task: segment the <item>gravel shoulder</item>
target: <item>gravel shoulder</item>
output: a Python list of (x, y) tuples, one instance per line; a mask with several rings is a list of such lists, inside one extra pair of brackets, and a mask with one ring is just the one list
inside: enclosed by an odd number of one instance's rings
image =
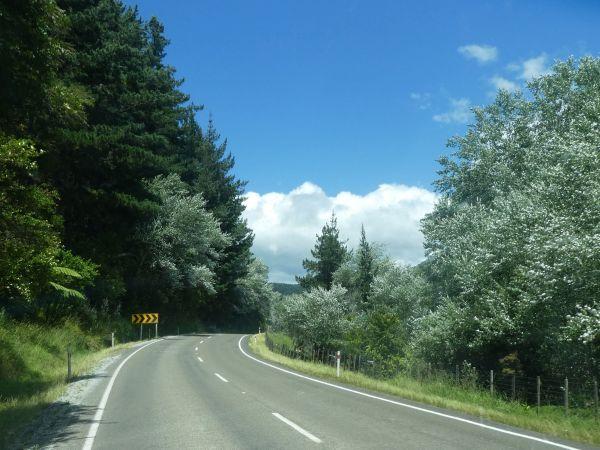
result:
[(146, 342), (122, 345), (105, 357), (88, 373), (78, 377), (67, 385), (65, 390), (59, 398), (41, 412), (39, 416), (25, 427), (10, 448), (33, 449), (80, 448), (88, 428), (105, 387), (119, 362), (130, 353)]

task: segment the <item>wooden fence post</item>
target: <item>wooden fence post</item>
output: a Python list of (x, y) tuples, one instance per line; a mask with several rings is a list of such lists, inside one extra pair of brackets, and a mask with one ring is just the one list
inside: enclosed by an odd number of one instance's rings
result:
[(598, 382), (596, 378), (594, 378), (593, 382), (594, 394), (595, 414), (595, 420), (598, 421), (599, 411), (599, 405), (598, 386)]
[(536, 381), (536, 388), (537, 406), (536, 411), (539, 416), (539, 412), (541, 404), (541, 381), (540, 376), (537, 376)]
[(516, 395), (516, 376), (513, 372), (511, 382), (511, 397), (512, 401), (515, 401)]
[(67, 380), (70, 381), (71, 381), (72, 375), (72, 353), (70, 348), (71, 347), (67, 348)]
[(566, 416), (568, 414), (569, 406), (569, 388), (568, 379), (569, 378), (565, 377), (564, 390), (564, 404), (565, 412)]

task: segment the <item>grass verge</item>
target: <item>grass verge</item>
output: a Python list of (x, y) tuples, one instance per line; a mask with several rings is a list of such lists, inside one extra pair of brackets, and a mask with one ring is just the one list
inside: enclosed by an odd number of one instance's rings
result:
[(483, 390), (469, 389), (455, 385), (443, 380), (435, 380), (421, 381), (401, 375), (389, 380), (380, 380), (368, 377), (363, 374), (343, 370), (341, 376), (337, 378), (335, 368), (326, 365), (292, 359), (271, 351), (266, 347), (264, 333), (249, 339), (249, 348), (259, 357), (282, 365), (303, 373), (313, 375), (320, 378), (331, 380), (428, 404), (465, 413), (474, 416), (570, 440), (593, 444), (600, 444), (600, 426), (590, 411), (575, 411), (566, 417), (562, 408), (553, 406), (542, 406), (538, 415), (536, 409), (518, 402), (511, 402), (492, 396)]
[(83, 332), (75, 323), (67, 322), (59, 327), (50, 327), (33, 324), (13, 322), (0, 316), (0, 448), (6, 448), (18, 435), (24, 426), (32, 420), (46, 407), (58, 399), (67, 387), (67, 346), (72, 350), (72, 374), (74, 378), (87, 374), (104, 358), (129, 345), (123, 344), (110, 348), (106, 348), (105, 336)]

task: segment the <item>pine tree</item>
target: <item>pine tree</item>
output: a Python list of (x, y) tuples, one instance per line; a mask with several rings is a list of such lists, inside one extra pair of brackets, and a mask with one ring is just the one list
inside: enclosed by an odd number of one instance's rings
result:
[(314, 248), (311, 253), (313, 260), (305, 259), (302, 264), (307, 273), (305, 276), (297, 276), (295, 280), (305, 289), (310, 289), (320, 287), (327, 289), (331, 289), (334, 272), (342, 265), (348, 254), (346, 246), (340, 239), (335, 213), (332, 213), (330, 221), (326, 223), (322, 229), (321, 235), (317, 235), (317, 241)]
[(375, 256), (372, 247), (367, 241), (364, 226), (363, 224), (361, 227), (361, 236), (357, 256), (357, 267), (358, 271), (357, 276), (357, 288), (360, 300), (365, 308), (368, 304), (371, 293), (372, 285), (375, 276)]
[(174, 79), (174, 69), (162, 64), (166, 40), (162, 35), (162, 26), (155, 18), (145, 24), (139, 17), (137, 10), (125, 7), (117, 0), (59, 0), (58, 5), (67, 12), (71, 29), (65, 38), (73, 51), (61, 71), (65, 80), (83, 86), (94, 101), (86, 108), (87, 120), (83, 126), (64, 127), (49, 138), (51, 145), (42, 165), (43, 172), (56, 187), (60, 196), (59, 206), (65, 222), (64, 238), (66, 246), (102, 265), (101, 276), (97, 283), (95, 297), (98, 301), (108, 299), (116, 310), (126, 291), (130, 302), (137, 298), (151, 302), (154, 291), (142, 293), (151, 271), (137, 271), (145, 244), (136, 237), (136, 229), (153, 218), (158, 205), (144, 181), (172, 171), (174, 150), (180, 136), (179, 124), (184, 111), (182, 104), (189, 98), (178, 90), (181, 81)]
[(204, 131), (196, 121), (195, 114), (200, 108), (193, 106), (186, 110), (181, 141), (178, 150), (178, 169), (182, 178), (190, 187), (191, 192), (201, 194), (206, 202), (206, 207), (220, 223), (222, 232), (228, 235), (230, 242), (222, 251), (222, 255), (216, 268), (215, 295), (207, 300), (203, 312), (205, 318), (222, 322), (231, 320), (236, 311), (240, 309), (243, 299), (237, 287), (239, 281), (247, 275), (252, 256), (250, 251), (254, 237), (242, 216), (244, 210), (243, 197), (246, 182), (237, 179), (231, 172), (235, 163), (233, 156), (227, 151), (227, 140), (221, 141), (219, 133), (215, 129), (212, 118)]

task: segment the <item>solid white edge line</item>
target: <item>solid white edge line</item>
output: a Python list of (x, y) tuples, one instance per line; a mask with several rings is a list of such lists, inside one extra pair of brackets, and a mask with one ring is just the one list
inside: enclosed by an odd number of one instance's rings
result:
[(293, 422), (276, 412), (274, 412), (271, 414), (294, 429), (312, 441), (316, 443), (321, 443), (322, 441), (320, 439)]
[(228, 380), (224, 378), (224, 377), (217, 373), (214, 373), (215, 377), (216, 376), (224, 382), (226, 382), (227, 384)]
[(141, 350), (162, 340), (161, 338), (144, 345), (133, 352), (122, 361), (116, 369), (110, 379), (108, 384), (105, 389), (89, 429), (83, 445), (82, 450), (91, 450), (93, 446), (94, 442), (108, 399), (117, 376), (122, 368), (128, 360)]
[(198, 356), (197, 358), (200, 362), (204, 362), (202, 358)]
[(577, 448), (533, 436), (520, 433), (477, 422), (463, 418), (420, 407), (381, 397), (352, 389), (342, 386), (317, 379), (288, 370), (279, 367), (261, 360), (250, 355), (244, 351), (241, 344), (243, 339), (249, 335), (243, 335), (238, 342), (238, 346), (241, 352), (247, 357), (259, 363), (288, 374), (341, 390), (347, 392), (393, 404), (415, 410), (457, 421), (470, 424), (478, 427), (534, 441), (569, 450), (579, 450)]

